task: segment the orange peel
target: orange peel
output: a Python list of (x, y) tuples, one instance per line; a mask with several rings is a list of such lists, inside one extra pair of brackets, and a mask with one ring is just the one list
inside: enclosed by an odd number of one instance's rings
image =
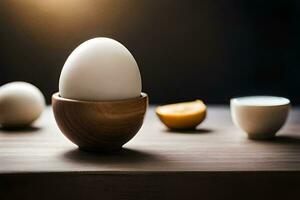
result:
[(206, 116), (206, 111), (207, 109), (205, 104), (200, 100), (194, 100), (196, 101), (178, 103), (159, 106), (156, 109), (156, 113), (159, 118), (168, 128), (173, 129), (192, 129), (199, 125), (205, 118)]

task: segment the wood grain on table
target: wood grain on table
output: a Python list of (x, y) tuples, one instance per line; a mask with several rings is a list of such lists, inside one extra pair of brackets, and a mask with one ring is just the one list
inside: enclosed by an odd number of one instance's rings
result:
[[(48, 193), (45, 198), (55, 198), (63, 195), (80, 199), (80, 194), (87, 192), (93, 197), (97, 197), (99, 191), (104, 199), (112, 197), (116, 198), (153, 199), (164, 199), (186, 197), (205, 197), (212, 199), (223, 197), (242, 197), (245, 192), (252, 190), (251, 194), (245, 195), (244, 199), (255, 197), (259, 192), (261, 197), (267, 197), (286, 195), (283, 197), (291, 197), (300, 191), (300, 109), (293, 108), (286, 126), (279, 132), (277, 137), (272, 140), (260, 141), (249, 140), (244, 133), (233, 125), (228, 107), (218, 106), (209, 106), (207, 119), (195, 131), (187, 132), (173, 132), (166, 129), (155, 116), (153, 106), (148, 110), (144, 124), (139, 133), (128, 143), (124, 147), (122, 151), (106, 154), (92, 153), (79, 151), (75, 145), (65, 138), (57, 127), (50, 106), (33, 127), (26, 130), (0, 130), (0, 191), (6, 199), (22, 197), (32, 199), (30, 191), (34, 186), (41, 189), (34, 192), (41, 194)], [(53, 191), (57, 190), (61, 190), (60, 194)], [(71, 184), (71, 189), (67, 186)]]

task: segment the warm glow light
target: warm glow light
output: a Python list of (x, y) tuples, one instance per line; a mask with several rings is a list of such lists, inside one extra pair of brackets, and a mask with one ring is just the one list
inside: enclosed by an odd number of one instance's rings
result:
[(89, 0), (53, 0), (29, 0), (23, 1), (11, 0), (11, 4), (13, 7), (18, 9), (18, 11), (37, 13), (43, 13), (46, 15), (50, 15), (59, 16), (61, 17), (71, 15), (75, 13), (84, 13), (87, 11), (93, 11), (94, 7), (93, 5), (93, 1)]
[(26, 0), (26, 1), (10, 0), (8, 7), (8, 12), (10, 15), (10, 22), (17, 28), (19, 32), (24, 33), (30, 37), (28, 38), (35, 38), (38, 34), (39, 38), (42, 35), (47, 36), (48, 43), (52, 41), (57, 42), (56, 38), (60, 37), (59, 39), (68, 37), (70, 34), (74, 35), (83, 33), (94, 27), (101, 27), (101, 24), (113, 24), (113, 22), (120, 18), (117, 12), (112, 13), (111, 10), (118, 8), (110, 0), (101, 0), (101, 2), (97, 2), (99, 6), (95, 6), (95, 1), (91, 0)]
[(14, 14), (14, 17), (24, 25), (36, 29), (40, 28), (44, 26), (54, 26), (65, 30), (75, 25), (76, 24), (77, 26), (81, 24), (86, 20), (92, 17), (93, 13), (95, 13), (92, 1), (88, 0), (83, 1), (81, 0), (41, 0), (36, 0), (16, 1), (16, 0), (11, 2), (11, 7)]
[(21, 35), (21, 37), (25, 37), (27, 41), (49, 46), (57, 48), (63, 41), (65, 45), (69, 43), (72, 44), (74, 40), (78, 40), (83, 41), (92, 37), (107, 36), (113, 37), (112, 33), (117, 33), (130, 34), (132, 29), (127, 27), (134, 27), (134, 23), (140, 18), (139, 12), (131, 12), (130, 10), (133, 3), (131, 2), (107, 0), (27, 0), (22, 1), (16, 0), (10, 0), (6, 5), (5, 11), (6, 15), (9, 19), (10, 26), (14, 27), (16, 33)]

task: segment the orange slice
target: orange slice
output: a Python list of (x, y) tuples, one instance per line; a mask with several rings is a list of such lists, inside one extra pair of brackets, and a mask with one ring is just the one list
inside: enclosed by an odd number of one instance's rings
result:
[(186, 102), (171, 104), (157, 107), (156, 112), (156, 113), (159, 118), (168, 128), (173, 129), (190, 129), (194, 128), (198, 125), (205, 119), (206, 115), (206, 105), (200, 100), (196, 100), (191, 102)]

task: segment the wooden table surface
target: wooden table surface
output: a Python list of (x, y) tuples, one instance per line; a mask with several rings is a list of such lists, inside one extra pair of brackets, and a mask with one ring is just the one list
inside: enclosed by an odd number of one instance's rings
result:
[(226, 197), (250, 198), (255, 197), (260, 193), (260, 197), (268, 198), (274, 196), (292, 197), (296, 194), (300, 194), (300, 110), (294, 107), (286, 125), (274, 140), (258, 141), (249, 140), (244, 133), (233, 125), (230, 116), (229, 108), (224, 106), (209, 106), (207, 119), (195, 131), (187, 132), (173, 132), (165, 128), (155, 116), (153, 106), (148, 110), (143, 127), (133, 139), (125, 145), (122, 151), (106, 154), (82, 152), (62, 135), (56, 124), (50, 106), (32, 128), (25, 130), (0, 130), (0, 193), (4, 199), (23, 198), (34, 199), (31, 191), (39, 197), (47, 198), (68, 197), (73, 198), (89, 197), (141, 199), (164, 199), (185, 197), (215, 199)]

